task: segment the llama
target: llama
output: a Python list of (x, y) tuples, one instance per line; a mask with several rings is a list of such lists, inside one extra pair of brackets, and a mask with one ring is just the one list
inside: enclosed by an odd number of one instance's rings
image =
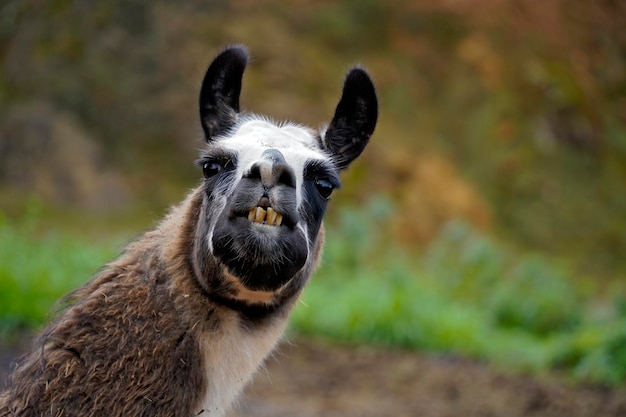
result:
[(240, 45), (223, 50), (210, 65), (202, 83), (199, 102), (200, 117), (206, 143), (197, 162), (205, 177), (180, 205), (174, 207), (158, 225), (125, 248), (120, 257), (105, 266), (93, 279), (64, 298), (63, 310), (35, 341), (32, 351), (18, 361), (0, 398), (0, 416), (133, 416), (223, 416), (281, 338), (289, 313), (320, 260), (324, 236), (322, 221), (332, 191), (340, 186), (339, 174), (363, 151), (376, 125), (378, 108), (375, 88), (367, 73), (359, 67), (352, 68), (345, 78), (342, 95), (330, 124), (318, 132), (294, 123), (275, 123), (264, 117), (240, 112), (239, 101), (243, 73), (248, 61), (248, 51)]

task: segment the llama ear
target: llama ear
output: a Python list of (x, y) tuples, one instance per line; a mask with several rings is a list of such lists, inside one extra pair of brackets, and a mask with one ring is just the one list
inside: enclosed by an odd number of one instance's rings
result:
[(206, 73), (202, 84), (199, 101), (200, 118), (207, 142), (211, 141), (217, 136), (222, 134), (234, 125), (240, 110), (239, 103), (243, 73), (248, 60), (248, 52), (244, 46), (236, 46), (225, 49), (213, 60)]
[(375, 128), (378, 115), (378, 106), (375, 88), (371, 79), (363, 69), (356, 67), (349, 72), (344, 83), (342, 96), (338, 104), (333, 118), (325, 133), (322, 141), (324, 149), (331, 153), (339, 169), (344, 169), (357, 157), (361, 154), (368, 142)]

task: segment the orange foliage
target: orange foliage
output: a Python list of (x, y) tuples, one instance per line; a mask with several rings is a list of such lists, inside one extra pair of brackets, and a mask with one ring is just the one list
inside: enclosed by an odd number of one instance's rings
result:
[(442, 225), (452, 219), (465, 219), (476, 227), (484, 230), (489, 228), (492, 222), (491, 209), (472, 184), (464, 180), (453, 164), (443, 157), (433, 153), (425, 154), (417, 154), (401, 147), (385, 148), (374, 145), (375, 150), (365, 153), (363, 164), (368, 168), (357, 181), (368, 185), (359, 187), (371, 196), (377, 193), (391, 197), (395, 212), (390, 221), (390, 228), (393, 232), (393, 237), (408, 245), (418, 245), (426, 243), (438, 233)]

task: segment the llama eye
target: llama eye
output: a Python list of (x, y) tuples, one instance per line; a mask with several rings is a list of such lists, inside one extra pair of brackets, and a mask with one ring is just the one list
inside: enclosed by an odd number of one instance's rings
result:
[(315, 182), (316, 187), (321, 196), (325, 198), (325, 199), (329, 199), (335, 187), (334, 186), (329, 180), (325, 179), (316, 179)]
[(219, 163), (214, 161), (212, 162), (204, 162), (202, 166), (203, 172), (205, 178), (209, 178), (214, 176), (220, 172), (223, 168), (223, 166)]

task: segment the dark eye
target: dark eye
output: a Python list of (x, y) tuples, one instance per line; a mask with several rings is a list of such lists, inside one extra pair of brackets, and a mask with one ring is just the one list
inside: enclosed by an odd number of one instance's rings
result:
[(209, 178), (214, 176), (220, 172), (223, 168), (223, 165), (218, 162), (214, 161), (207, 161), (202, 164), (203, 174), (205, 178)]
[(316, 179), (315, 182), (316, 187), (321, 196), (325, 198), (325, 199), (329, 199), (335, 187), (334, 186), (329, 180), (322, 178), (320, 179)]

